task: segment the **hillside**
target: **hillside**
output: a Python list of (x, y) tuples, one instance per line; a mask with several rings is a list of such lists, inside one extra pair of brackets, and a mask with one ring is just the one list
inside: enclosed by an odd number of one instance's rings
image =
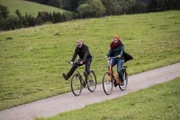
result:
[[(103, 75), (107, 70), (107, 61), (104, 57), (109, 49), (109, 45), (112, 40), (113, 35), (119, 35), (125, 46), (125, 51), (134, 56), (134, 60), (127, 62), (128, 69), (127, 70), (130, 75), (171, 64), (178, 62), (180, 62), (180, 11), (168, 11), (164, 12), (132, 15), (112, 16), (96, 19), (78, 20), (56, 24), (50, 24), (36, 27), (5, 32), (0, 32), (0, 92), (0, 110), (8, 108), (13, 106), (30, 102), (40, 99), (64, 93), (65, 92), (70, 91), (70, 82), (63, 79), (61, 75), (62, 72), (68, 72), (71, 66), (66, 62), (71, 59), (76, 43), (76, 39), (83, 39), (88, 46), (93, 57), (93, 60), (91, 68), (95, 71), (98, 79), (98, 83), (100, 83)], [(80, 71), (84, 71), (84, 67), (81, 67)]]
[(65, 12), (65, 10), (59, 9), (55, 7), (44, 5), (36, 3), (23, 0), (0, 0), (0, 4), (4, 5), (4, 6), (8, 7), (8, 8), (10, 12), (10, 14), (15, 14), (15, 12), (18, 8), (22, 14), (25, 15), (25, 13), (32, 14), (30, 15), (36, 16), (37, 16), (37, 15), (39, 11), (54, 12), (52, 11), (59, 12)]

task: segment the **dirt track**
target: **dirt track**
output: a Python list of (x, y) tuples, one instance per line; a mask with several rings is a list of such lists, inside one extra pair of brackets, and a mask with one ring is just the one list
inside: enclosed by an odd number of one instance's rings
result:
[(16, 107), (2, 111), (0, 111), (0, 120), (31, 120), (36, 117), (47, 117), (55, 115), (59, 113), (79, 108), (82, 108), (89, 104), (91, 104), (96, 103), (115, 98), (119, 97), (138, 90), (152, 86), (156, 84), (161, 83), (172, 80), (173, 79), (177, 77), (180, 77), (180, 63), (177, 63), (172, 65), (157, 69), (145, 72), (131, 76), (129, 76), (129, 83), (126, 91), (120, 91), (118, 87), (114, 90), (112, 94), (108, 96), (104, 94), (103, 90), (101, 85), (98, 85), (96, 90), (94, 93), (90, 93), (87, 89), (83, 89), (81, 96), (77, 97), (74, 96), (71, 92), (69, 93), (53, 97), (46, 99), (41, 100), (28, 104), (17, 107)]

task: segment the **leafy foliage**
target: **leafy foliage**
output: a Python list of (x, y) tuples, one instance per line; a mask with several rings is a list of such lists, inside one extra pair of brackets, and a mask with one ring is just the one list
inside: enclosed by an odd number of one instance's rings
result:
[(102, 3), (101, 0), (88, 0), (87, 3), (81, 4), (77, 9), (77, 17), (80, 18), (94, 17), (98, 17), (102, 16), (105, 12), (105, 8)]
[(3, 18), (7, 18), (9, 13), (9, 12), (8, 8), (0, 4), (0, 19)]
[(71, 20), (73, 19), (73, 15), (69, 12), (60, 13), (58, 12), (53, 12), (53, 14), (43, 11), (38, 13), (37, 17), (35, 17), (31, 15), (26, 13), (24, 16), (21, 13), (18, 9), (15, 12), (17, 16), (13, 15), (8, 16), (8, 9), (6, 7), (2, 6), (0, 6), (1, 15), (0, 18), (0, 30), (13, 30), (19, 28), (24, 28), (32, 26), (40, 25), (44, 23), (49, 22), (55, 23), (62, 22), (66, 21)]
[[(138, 13), (156, 11), (161, 11), (173, 9), (180, 9), (180, 1), (178, 0), (28, 0), (40, 3), (54, 6), (60, 8), (72, 11), (80, 10), (86, 10), (81, 12), (85, 13), (83, 14), (87, 13), (86, 7), (87, 8), (88, 8), (87, 5), (82, 5), (85, 4), (89, 4), (89, 2), (93, 2), (94, 3), (95, 1), (102, 2), (106, 10), (106, 15), (115, 15), (122, 14), (127, 13), (125, 14), (132, 13)], [(90, 17), (91, 15), (91, 13), (90, 16), (86, 16), (86, 17)], [(93, 9), (96, 9), (96, 6), (94, 6), (95, 8)], [(95, 17), (96, 17), (96, 15), (92, 16)], [(85, 14), (88, 15), (89, 15), (89, 14)]]
[[(82, 19), (87, 18), (100, 17), (108, 15), (115, 15), (128, 14), (141, 13), (152, 12), (169, 10), (173, 9), (178, 10), (180, 9), (180, 1), (178, 0), (28, 0), (31, 1), (49, 5), (68, 10), (73, 11), (73, 13), (72, 14), (68, 12), (62, 13), (57, 12), (49, 13), (45, 11), (42, 11), (38, 13), (37, 17), (34, 17), (26, 13), (24, 17), (21, 14), (19, 10), (16, 10), (16, 14), (19, 18), (14, 17), (8, 18), (8, 14), (9, 14), (7, 7), (1, 5), (0, 8), (0, 19), (1, 25), (0, 30), (6, 30), (24, 27), (28, 27), (38, 25), (40, 25), (47, 22), (55, 23), (67, 21), (74, 19)], [(5, 23), (9, 21), (12, 21), (12, 23)], [(10, 19), (8, 20), (6, 22), (6, 19)]]

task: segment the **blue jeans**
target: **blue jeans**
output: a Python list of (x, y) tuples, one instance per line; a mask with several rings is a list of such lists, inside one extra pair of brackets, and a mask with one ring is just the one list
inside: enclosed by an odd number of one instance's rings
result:
[(119, 77), (122, 83), (124, 81), (123, 77), (124, 79), (124, 76), (121, 69), (122, 69), (124, 62), (124, 60), (121, 60), (117, 58), (112, 58), (110, 61), (109, 65), (108, 66), (109, 69), (111, 64), (112, 66), (112, 67), (116, 65), (117, 63), (117, 71), (119, 75)]

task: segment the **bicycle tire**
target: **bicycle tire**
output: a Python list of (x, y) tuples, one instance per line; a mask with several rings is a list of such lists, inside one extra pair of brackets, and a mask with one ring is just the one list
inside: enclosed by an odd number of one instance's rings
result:
[(81, 78), (79, 74), (75, 74), (72, 76), (71, 83), (71, 87), (72, 93), (76, 96), (77, 96), (81, 95), (82, 89), (82, 82)]
[(90, 92), (94, 92), (96, 89), (97, 81), (96, 76), (93, 70), (90, 70), (90, 74), (88, 76), (87, 83), (87, 87)]
[(119, 88), (123, 91), (127, 88), (128, 82), (128, 75), (126, 69), (122, 69), (122, 70), (124, 77), (124, 86), (119, 85)]
[(110, 95), (111, 94), (113, 90), (113, 86), (114, 84), (112, 79), (108, 72), (106, 72), (103, 77), (102, 80), (102, 84), (103, 90), (106, 95)]

